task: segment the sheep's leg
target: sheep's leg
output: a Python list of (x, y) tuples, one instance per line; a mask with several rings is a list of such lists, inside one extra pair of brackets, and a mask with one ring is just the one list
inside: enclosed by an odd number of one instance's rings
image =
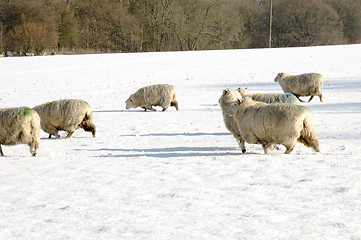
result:
[(310, 99), (307, 101), (310, 102), (314, 97), (314, 95), (311, 95)]
[(286, 147), (286, 151), (283, 153), (288, 154), (289, 154), (293, 151), (294, 147), (294, 145), (283, 145)]
[(0, 146), (0, 155), (3, 156), (4, 156), (1, 145)]
[(49, 135), (48, 139), (49, 137), (50, 139), (53, 134), (56, 138), (60, 138), (60, 134), (59, 136), (58, 131), (57, 127), (56, 127), (52, 125), (48, 125), (46, 129), (45, 128), (46, 132), (50, 133), (49, 134)]
[(49, 134), (48, 138), (52, 138), (50, 137), (53, 135), (57, 138), (60, 138), (60, 136), (57, 132), (56, 134), (50, 134)]
[(39, 147), (39, 143), (40, 142), (36, 141), (36, 139), (33, 139), (33, 142), (29, 144), (31, 154), (33, 155), (31, 156), (36, 156), (38, 147)]
[(300, 95), (295, 95), (297, 99), (301, 102), (305, 102), (304, 101), (300, 99)]
[(67, 134), (66, 138), (69, 138), (73, 135), (74, 131), (68, 131), (68, 136)]
[(245, 142), (242, 138), (240, 142), (240, 146), (243, 154), (244, 153), (246, 152), (245, 143)]
[(267, 154), (269, 153), (269, 149), (272, 144), (269, 144), (266, 143), (262, 144), (262, 146), (266, 155)]
[(163, 99), (160, 104), (163, 109), (162, 111), (164, 111), (168, 109), (171, 104), (171, 100), (169, 99)]
[(35, 157), (36, 155), (36, 146), (34, 144), (30, 144), (30, 153), (33, 154), (31, 155)]
[(152, 105), (149, 105), (142, 107), (146, 110), (144, 111), (148, 110), (152, 111), (156, 111), (157, 110), (153, 109)]
[(323, 98), (322, 95), (323, 94), (319, 95), (320, 101), (323, 102)]

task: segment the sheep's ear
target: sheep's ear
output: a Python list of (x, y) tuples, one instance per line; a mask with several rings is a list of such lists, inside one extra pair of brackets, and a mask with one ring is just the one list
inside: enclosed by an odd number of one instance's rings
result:
[(242, 100), (241, 99), (237, 99), (237, 104), (239, 104), (239, 106), (242, 102)]
[(227, 94), (228, 92), (228, 90), (226, 89), (224, 89), (223, 94)]

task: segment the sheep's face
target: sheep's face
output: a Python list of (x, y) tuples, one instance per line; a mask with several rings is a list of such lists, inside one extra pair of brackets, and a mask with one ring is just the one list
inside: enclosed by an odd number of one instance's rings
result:
[(238, 88), (237, 90), (241, 95), (243, 97), (247, 95), (248, 95), (248, 93), (247, 88)]
[(242, 98), (239, 92), (233, 89), (229, 88), (228, 88), (224, 90), (223, 93), (218, 102), (222, 105), (236, 100)]
[(138, 107), (134, 102), (134, 101), (133, 97), (130, 97), (125, 101), (126, 105), (126, 109), (134, 108)]
[(240, 106), (242, 102), (241, 98), (240, 100), (239, 98), (238, 100), (234, 102), (231, 104), (230, 105), (228, 108), (226, 113), (228, 113), (226, 114), (232, 117), (235, 115)]
[(279, 82), (279, 80), (280, 80), (287, 74), (283, 73), (278, 73), (275, 79), (274, 78), (274, 82)]

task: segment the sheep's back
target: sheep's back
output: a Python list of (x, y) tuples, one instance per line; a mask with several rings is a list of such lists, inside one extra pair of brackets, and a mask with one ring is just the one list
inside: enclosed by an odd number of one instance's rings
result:
[(175, 87), (171, 85), (167, 84), (160, 84), (156, 85), (152, 85), (144, 87), (138, 90), (134, 95), (134, 97), (138, 99), (141, 103), (157, 104), (163, 99), (166, 98), (171, 98), (175, 92)]
[(241, 131), (252, 131), (257, 136), (261, 138), (272, 139), (277, 141), (284, 137), (294, 133), (295, 128), (300, 128), (298, 127), (302, 124), (302, 120), (309, 111), (306, 107), (299, 105), (280, 103), (282, 104), (271, 104), (260, 106), (255, 105), (250, 107), (245, 110), (241, 119), (239, 126), (245, 128)]
[(293, 76), (286, 77), (286, 78), (283, 85), (286, 85), (286, 89), (287, 88), (292, 92), (290, 93), (295, 93), (300, 95), (304, 94), (307, 95), (315, 92), (320, 87), (323, 85), (323, 79), (322, 75), (315, 73), (310, 73), (308, 74), (304, 74)]
[(86, 113), (91, 113), (91, 109), (89, 105), (85, 101), (76, 99), (65, 99), (63, 100), (53, 101), (34, 107), (34, 108), (39, 114), (42, 119), (44, 119), (44, 123), (49, 122), (55, 126), (61, 126), (80, 123)]

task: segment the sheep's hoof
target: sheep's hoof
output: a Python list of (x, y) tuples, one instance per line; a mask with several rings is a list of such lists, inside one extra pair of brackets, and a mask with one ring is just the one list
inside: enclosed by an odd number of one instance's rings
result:
[(33, 153), (32, 156), (35, 157), (36, 157), (36, 153)]
[(242, 149), (242, 153), (245, 153), (246, 151), (246, 149)]

